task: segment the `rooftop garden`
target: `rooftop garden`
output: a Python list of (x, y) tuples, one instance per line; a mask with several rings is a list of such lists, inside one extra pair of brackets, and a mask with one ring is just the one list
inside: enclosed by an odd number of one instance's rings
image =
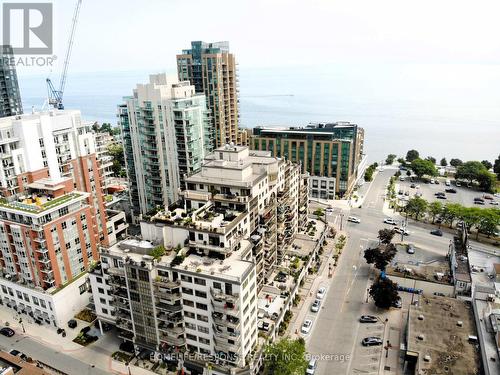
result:
[(32, 203), (28, 203), (28, 200), (24, 200), (23, 202), (19, 202), (15, 201), (11, 202), (8, 201), (4, 198), (0, 199), (0, 206), (16, 210), (32, 213), (38, 213), (63, 204), (81, 196), (83, 194), (77, 193), (71, 193), (63, 196), (40, 203), (36, 202)]

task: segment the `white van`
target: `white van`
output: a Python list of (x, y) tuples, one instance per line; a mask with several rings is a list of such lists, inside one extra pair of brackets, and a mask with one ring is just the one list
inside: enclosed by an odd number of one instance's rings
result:
[(451, 181), (448, 179), (446, 179), (445, 184), (447, 186), (451, 186)]

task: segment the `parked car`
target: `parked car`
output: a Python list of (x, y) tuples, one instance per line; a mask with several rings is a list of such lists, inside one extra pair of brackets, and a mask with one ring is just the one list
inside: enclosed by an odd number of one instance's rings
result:
[(443, 194), (438, 195), (436, 197), (437, 199), (441, 199), (445, 200), (448, 198)]
[(0, 334), (8, 337), (12, 337), (15, 333), (14, 330), (8, 327), (4, 327), (0, 329)]
[(10, 354), (14, 356), (17, 356), (24, 360), (25, 360), (29, 357), (28, 356), (21, 352), (17, 350), (13, 349), (9, 351), (9, 355)]
[(495, 201), (491, 201), (490, 204), (493, 205), (498, 206), (499, 204), (499, 202)]
[(326, 288), (324, 287), (322, 287), (318, 289), (316, 297), (318, 298), (316, 299), (322, 300), (324, 297), (326, 293)]
[(483, 195), (483, 198), (487, 200), (492, 200), (494, 199), (493, 196), (489, 195), (485, 195), (487, 194)]
[(401, 176), (400, 176), (399, 180), (401, 181), (405, 181), (405, 177)]
[(310, 332), (312, 325), (312, 320), (308, 319), (306, 319), (303, 324), (301, 328), (301, 332), (304, 334), (308, 334)]
[(362, 315), (359, 320), (362, 323), (374, 323), (378, 322), (378, 318), (376, 316), (368, 315)]
[(310, 310), (313, 312), (318, 312), (320, 307), (321, 301), (319, 299), (315, 299), (315, 300), (312, 304)]
[(397, 225), (398, 224), (397, 221), (392, 218), (385, 218), (384, 221), (384, 223), (393, 225)]
[(484, 202), (484, 199), (481, 197), (476, 197), (475, 196), (474, 201), (479, 201)]
[(395, 227), (394, 230), (396, 233), (403, 234), (405, 236), (409, 236), (410, 234), (407, 230), (401, 227)]
[(438, 218), (436, 218), (435, 221), (436, 224), (441, 224), (443, 223), (443, 219), (440, 217)]
[(327, 215), (332, 215), (333, 213), (334, 212), (332, 207), (329, 207), (325, 209), (326, 216)]
[(430, 184), (434, 184), (435, 182), (434, 178), (433, 180), (432, 178), (430, 181)]
[(407, 253), (410, 254), (414, 254), (415, 252), (415, 246), (413, 244), (409, 244), (407, 249)]
[(435, 182), (436, 185), (439, 185), (440, 184), (439, 180), (436, 179)]
[(362, 345), (365, 346), (379, 346), (383, 344), (383, 342), (381, 338), (379, 337), (375, 337), (371, 336), (373, 337), (367, 337), (362, 340)]
[(409, 196), (409, 191), (406, 191), (404, 195), (407, 196)]
[(458, 181), (456, 181), (455, 184), (458, 188), (459, 187), (461, 186), (461, 183)]
[(67, 324), (68, 324), (68, 327), (74, 329), (72, 328), (76, 328), (78, 323), (77, 322), (75, 319), (70, 319), (72, 320), (69, 320)]
[(409, 186), (412, 188), (416, 188), (416, 184), (413, 183)]
[(453, 193), (457, 193), (457, 190), (453, 188), (448, 188), (444, 190), (446, 191), (444, 192)]
[(482, 200), (474, 200), (474, 204), (481, 205), (485, 205), (485, 202)]
[(441, 236), (439, 237), (443, 236), (443, 232), (441, 230), (437, 229), (433, 230), (430, 232), (432, 235)]
[(450, 186), (451, 184), (451, 182), (448, 178), (445, 182), (446, 187), (447, 186)]
[(306, 370), (306, 375), (314, 375), (317, 365), (316, 359), (311, 359), (308, 364), (308, 366)]
[(354, 216), (349, 216), (347, 220), (347, 221), (355, 223), (359, 223), (361, 222), (360, 219)]

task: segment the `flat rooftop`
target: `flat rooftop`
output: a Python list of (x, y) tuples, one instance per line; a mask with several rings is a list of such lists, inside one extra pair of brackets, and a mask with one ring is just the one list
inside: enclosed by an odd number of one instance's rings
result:
[(386, 270), (387, 274), (411, 279), (427, 281), (449, 285), (453, 283), (450, 267), (449, 263), (445, 256), (441, 256), (417, 247), (414, 254), (408, 254), (404, 245), (396, 244), (398, 251), (395, 257)]
[[(407, 339), (407, 358), (416, 358), (416, 369), (419, 374), (433, 375), (438, 374), (468, 375), (478, 373), (480, 357), (474, 344), (469, 343), (469, 335), (477, 336), (473, 315), (472, 307), (464, 301), (445, 297), (427, 297), (421, 296), (418, 306), (410, 306)], [(430, 359), (424, 360), (427, 355)]]
[(73, 192), (57, 198), (52, 198), (46, 194), (42, 195), (38, 194), (35, 198), (27, 198), (20, 201), (16, 200), (10, 201), (4, 198), (0, 198), (0, 206), (11, 210), (37, 214), (41, 213), (50, 209), (58, 207), (73, 201), (83, 199), (88, 194), (81, 192)]
[(247, 240), (244, 239), (240, 241), (240, 248), (237, 250), (230, 253), (230, 256), (224, 259), (220, 259), (192, 254), (187, 255), (181, 264), (174, 267), (180, 270), (189, 271), (212, 276), (233, 280), (238, 282), (242, 282), (244, 278), (253, 267), (253, 262), (242, 259), (243, 254), (246, 254), (251, 246), (251, 243)]

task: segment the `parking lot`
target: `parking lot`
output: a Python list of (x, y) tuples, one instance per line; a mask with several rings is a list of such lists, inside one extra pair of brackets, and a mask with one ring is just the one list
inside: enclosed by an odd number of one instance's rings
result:
[[(417, 181), (413, 182), (407, 177), (404, 181), (397, 181), (396, 186), (396, 190), (397, 194), (400, 190), (404, 193), (409, 192), (409, 197), (413, 197), (417, 193), (421, 193), (423, 198), (430, 202), (435, 200), (440, 201), (444, 204), (449, 202), (454, 203), (458, 203), (464, 206), (469, 207), (474, 206), (474, 198), (478, 197), (482, 197), (484, 193), (467, 187), (463, 185), (458, 187), (452, 182), (451, 186), (446, 186), (445, 184), (446, 178), (438, 178), (439, 184), (431, 184)], [(445, 192), (445, 188), (453, 188), (458, 192), (454, 193), (445, 193), (446, 199), (437, 199), (434, 193), (441, 192)], [(485, 200), (485, 205), (478, 205), (478, 207), (486, 208), (487, 207), (495, 207), (491, 204), (491, 200)], [(500, 198), (494, 197), (494, 201), (500, 202)], [(420, 188), (411, 188), (412, 183)]]
[(385, 326), (383, 321), (376, 323), (368, 323), (360, 324), (360, 326), (356, 340), (353, 356), (352, 366), (350, 370), (350, 374), (357, 374), (361, 373), (366, 374), (378, 374), (379, 372), (380, 362), (383, 346), (362, 346), (361, 342), (364, 338), (373, 336), (383, 338), (384, 336), (384, 330)]

